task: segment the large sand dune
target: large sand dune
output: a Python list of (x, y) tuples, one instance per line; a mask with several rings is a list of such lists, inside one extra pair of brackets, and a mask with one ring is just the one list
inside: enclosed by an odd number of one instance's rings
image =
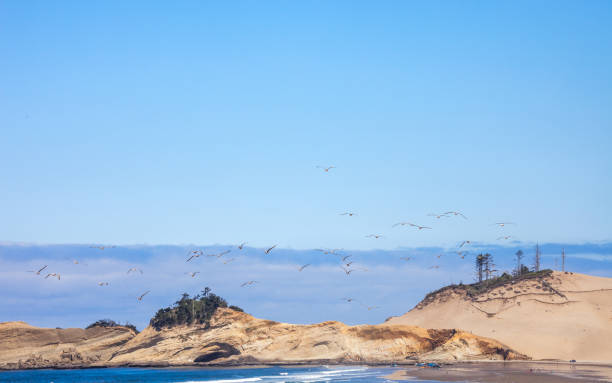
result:
[(450, 287), (430, 296), (406, 314), (388, 319), (387, 324), (405, 324), (433, 328), (457, 328), (482, 336), (493, 338), (524, 354), (536, 359), (551, 359), (606, 362), (612, 362), (612, 278), (603, 278), (574, 273), (553, 272), (550, 276), (505, 284), (480, 295), (470, 296), (462, 287)]

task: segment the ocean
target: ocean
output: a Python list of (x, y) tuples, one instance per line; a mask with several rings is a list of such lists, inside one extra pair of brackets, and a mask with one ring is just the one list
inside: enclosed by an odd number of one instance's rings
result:
[(267, 382), (274, 383), (354, 382), (393, 382), (384, 378), (397, 369), (392, 368), (348, 367), (294, 367), (236, 368), (221, 368), (217, 369), (207, 368), (112, 368), (65, 370), (32, 370), (6, 371), (0, 372), (0, 382), (5, 383), (120, 383), (136, 382), (159, 383), (194, 383), (198, 382), (215, 383)]

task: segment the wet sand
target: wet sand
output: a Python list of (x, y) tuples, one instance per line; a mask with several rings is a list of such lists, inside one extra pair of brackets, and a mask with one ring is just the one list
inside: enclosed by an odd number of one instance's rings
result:
[(450, 365), (443, 365), (440, 369), (411, 367), (401, 369), (385, 378), (393, 380), (429, 380), (434, 381), (494, 383), (539, 383), (592, 382), (612, 382), (612, 366), (601, 364), (577, 364), (549, 362), (480, 362), (478, 363), (461, 363)]

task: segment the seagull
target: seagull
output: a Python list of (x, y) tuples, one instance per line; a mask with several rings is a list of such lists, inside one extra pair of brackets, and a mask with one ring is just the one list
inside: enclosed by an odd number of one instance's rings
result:
[(216, 255), (217, 258), (223, 257), (222, 256), (227, 254), (231, 252), (231, 250), (228, 250), (224, 251)]
[(224, 261), (223, 264), (227, 264), (235, 260), (235, 258), (231, 258), (231, 259)]
[(378, 234), (371, 234), (364, 237), (368, 238), (372, 238), (376, 239), (383, 238), (383, 236)]
[(410, 225), (409, 226), (418, 228), (418, 230), (427, 229), (431, 229), (431, 227), (422, 226), (418, 225), (408, 222), (400, 222), (395, 224), (391, 227)]
[(345, 212), (338, 215), (345, 216), (347, 215), (353, 217), (351, 216), (355, 216), (358, 214), (351, 212)]
[(507, 240), (511, 238), (513, 236), (507, 235), (509, 236), (502, 236), (496, 239), (499, 240)]
[(349, 303), (355, 300), (352, 298), (342, 298), (340, 299), (344, 300)]
[(341, 249), (315, 249), (315, 251), (319, 251), (326, 255), (330, 254), (337, 255), (339, 255), (335, 252), (343, 250)]
[(331, 166), (327, 167), (317, 166), (317, 168), (319, 168), (326, 172), (330, 172), (328, 171), (332, 169), (337, 167), (334, 166)]
[(451, 214), (455, 216), (460, 216), (464, 218), (465, 219), (467, 219), (467, 217), (461, 213), (457, 211), (447, 211), (449, 212), (445, 212), (444, 215), (448, 215)]
[(90, 246), (90, 248), (95, 248), (100, 250), (104, 250), (108, 248), (114, 248), (117, 246), (113, 245), (111, 246)]
[(439, 269), (440, 266), (438, 265), (433, 266), (429, 267), (429, 269)]
[(132, 272), (140, 272), (140, 274), (143, 274), (143, 271), (140, 269), (135, 267), (131, 267), (133, 268), (128, 269), (127, 274), (130, 274)]
[(45, 278), (46, 279), (50, 277), (56, 277), (59, 281), (61, 278), (61, 277), (59, 273), (50, 273), (46, 275)]
[(431, 216), (436, 218), (439, 219), (442, 217), (448, 217), (447, 213), (437, 214), (433, 213), (429, 213), (431, 214), (428, 214), (428, 216)]
[(469, 252), (465, 251), (456, 251), (457, 255), (461, 256), (461, 259), (464, 259), (466, 254)]
[(351, 255), (346, 255), (348, 256), (344, 256), (342, 259), (342, 262), (344, 262), (349, 258), (353, 256)]
[(249, 281), (244, 283), (240, 286), (243, 287), (245, 287), (250, 286), (256, 283), (259, 283), (256, 281)]
[(265, 249), (265, 254), (268, 255), (276, 246), (277, 248), (277, 244), (275, 244), (275, 245), (271, 247), (266, 250)]
[(343, 271), (344, 271), (347, 276), (349, 276), (351, 272), (355, 271), (353, 269), (349, 269), (342, 266), (341, 267)]
[(302, 271), (307, 267), (311, 265), (310, 264), (306, 264), (300, 267), (299, 268), (298, 270), (301, 272)]
[(98, 282), (98, 286), (107, 286), (110, 284), (107, 282)]
[(368, 306), (367, 309), (368, 311), (372, 311), (371, 310), (379, 308), (379, 306)]
[(355, 263), (352, 261), (351, 262), (345, 263), (345, 265), (347, 268), (351, 266), (351, 264)]
[(464, 245), (469, 244), (467, 245), (471, 244), (471, 241), (470, 240), (466, 240), (462, 242), (459, 246), (459, 248), (462, 248)]
[(40, 275), (43, 270), (48, 267), (48, 265), (44, 265), (42, 268), (37, 271), (29, 271), (27, 272), (32, 272), (36, 274), (36, 275)]
[(240, 250), (243, 250), (244, 246), (248, 243), (246, 242), (244, 242), (242, 243), (236, 247)]
[(507, 225), (513, 225), (516, 223), (508, 222), (497, 222), (499, 223), (495, 223), (492, 225), (496, 225), (500, 227), (503, 227)]
[(186, 272), (185, 274), (189, 275), (193, 278), (194, 277), (201, 272), (197, 271), (195, 272)]
[(401, 257), (400, 259), (407, 261), (409, 261), (413, 258), (409, 257)]
[(147, 291), (138, 297), (137, 299), (139, 302), (142, 301), (143, 297), (149, 293), (151, 291), (149, 290)]
[(436, 256), (438, 257), (436, 258), (439, 258), (445, 254), (440, 254)]
[(191, 251), (187, 254), (191, 256), (185, 261), (188, 262), (193, 258), (197, 258), (203, 255), (203, 251), (201, 250), (191, 250)]

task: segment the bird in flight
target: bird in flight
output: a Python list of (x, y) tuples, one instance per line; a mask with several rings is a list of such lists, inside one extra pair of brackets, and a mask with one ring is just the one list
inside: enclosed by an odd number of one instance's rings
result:
[(44, 265), (42, 268), (36, 271), (29, 271), (27, 272), (32, 272), (36, 274), (36, 275), (40, 275), (42, 271), (48, 267), (48, 265)]
[(467, 217), (461, 213), (457, 211), (447, 211), (449, 212), (445, 212), (444, 215), (449, 215), (460, 216), (464, 218), (465, 219), (467, 219)]
[(471, 241), (470, 240), (466, 240), (462, 242), (459, 246), (459, 248), (462, 248), (464, 245), (469, 244), (467, 245), (471, 244)]
[(383, 236), (379, 234), (371, 234), (364, 237), (368, 238), (372, 238), (376, 239), (383, 238)]
[(330, 172), (328, 171), (332, 169), (337, 167), (334, 166), (331, 166), (327, 167), (318, 166), (316, 167), (321, 169), (325, 172)]
[(358, 214), (351, 212), (343, 212), (345, 213), (341, 213), (338, 215), (345, 216), (355, 216)]
[(186, 272), (185, 274), (189, 275), (193, 278), (198, 274), (201, 272), (197, 271), (195, 272)]
[(98, 286), (107, 286), (110, 284), (107, 282), (98, 282)]
[(326, 255), (330, 254), (337, 255), (337, 251), (341, 251), (343, 249), (315, 249), (315, 251), (319, 251)]
[(437, 218), (438, 219), (439, 219), (443, 217), (448, 217), (447, 213), (438, 214), (434, 213), (430, 213), (430, 214), (427, 215), (430, 216)]
[(253, 285), (256, 283), (259, 283), (256, 281), (249, 281), (244, 283), (240, 286), (243, 287), (245, 287)]
[(113, 245), (111, 246), (90, 246), (90, 248), (96, 248), (94, 249), (104, 250), (110, 248), (114, 248), (117, 246)]
[(511, 238), (513, 236), (507, 235), (509, 236), (502, 236), (497, 238), (497, 240), (507, 240)]
[(203, 255), (203, 251), (201, 250), (192, 250), (188, 252), (189, 258), (185, 261), (188, 262), (194, 258), (197, 258)]
[(505, 227), (507, 225), (513, 225), (516, 223), (508, 222), (497, 222), (499, 223), (495, 223), (492, 225), (496, 225), (500, 227)]
[(246, 242), (244, 242), (242, 243), (236, 247), (240, 250), (243, 250), (244, 246), (248, 243)]
[(345, 263), (345, 265), (347, 268), (351, 266), (354, 262), (353, 261)]
[(140, 274), (143, 274), (143, 271), (140, 269), (135, 267), (131, 267), (133, 268), (128, 269), (127, 274), (129, 274), (133, 272), (140, 272)]
[(409, 261), (413, 258), (409, 257), (401, 257), (400, 259), (407, 261)]
[(349, 258), (353, 256), (351, 255), (346, 255), (348, 256), (344, 256), (342, 259), (342, 262), (344, 262)]
[(227, 250), (225, 251), (224, 251), (220, 253), (215, 255), (216, 254), (212, 254), (208, 256), (217, 256), (215, 257), (219, 258), (231, 252), (231, 250)]
[(147, 291), (138, 297), (137, 299), (139, 302), (142, 301), (143, 297), (149, 293), (150, 291), (151, 290)]
[(311, 265), (309, 264), (304, 264), (306, 265), (302, 265), (301, 268), (300, 266), (298, 270), (301, 272), (302, 271), (307, 267)]
[(45, 278), (46, 279), (50, 277), (56, 277), (59, 281), (61, 278), (61, 277), (59, 273), (50, 273), (46, 275)]
[(349, 303), (355, 300), (352, 298), (342, 298), (340, 299), (344, 300)]
[(443, 254), (439, 254), (438, 256), (437, 254), (437, 258), (441, 258), (441, 256), (445, 255)]
[(439, 269), (440, 266), (439, 265), (436, 265), (429, 267), (429, 269)]
[(464, 259), (466, 254), (468, 254), (468, 252), (466, 251), (456, 251), (457, 255), (458, 255), (462, 258), (460, 259)]
[(275, 244), (275, 245), (271, 247), (266, 250), (265, 249), (265, 254), (268, 255), (273, 249), (277, 247), (277, 244)]
[(343, 266), (341, 266), (342, 270), (344, 271), (347, 276), (348, 276), (355, 270), (346, 268)]
[(231, 258), (231, 259), (224, 261), (223, 264), (228, 264), (235, 260), (235, 258)]
[(415, 227), (419, 230), (426, 229), (431, 229), (431, 227), (422, 226), (418, 225), (408, 222), (401, 222), (394, 224), (392, 227), (409, 225), (407, 226)]
[(379, 306), (368, 306), (367, 309), (368, 311), (372, 311), (371, 310), (379, 308)]

